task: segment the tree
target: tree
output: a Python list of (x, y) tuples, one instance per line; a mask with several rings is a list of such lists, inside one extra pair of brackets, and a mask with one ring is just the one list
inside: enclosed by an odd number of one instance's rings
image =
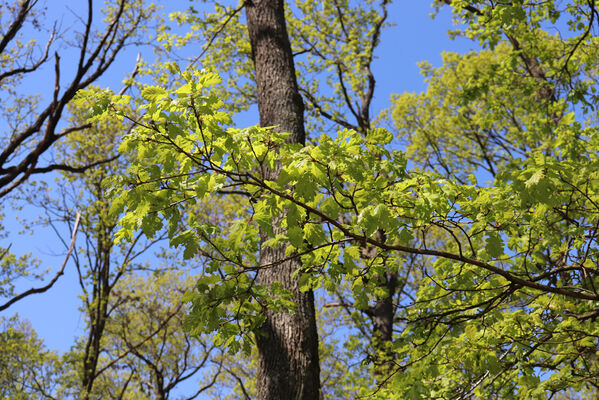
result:
[[(345, 129), (305, 146), (287, 141), (288, 135), (268, 128), (233, 129), (209, 87), (218, 81), (214, 75), (182, 72), (182, 84), (172, 89), (145, 87), (140, 102), (146, 113), (135, 120), (136, 128), (126, 139), (121, 150), (137, 155), (129, 173), (115, 181), (122, 190), (114, 209), (124, 211), (122, 238), (129, 237), (140, 228), (150, 235), (161, 229), (163, 219), (176, 226), (184, 203), (224, 192), (237, 197), (246, 213), (224, 229), (191, 217), (188, 232), (170, 234), (171, 244), (184, 246), (188, 256), (195, 254), (201, 241), (216, 248), (224, 261), (207, 269), (188, 299), (193, 305), (191, 319), (198, 331), (214, 332), (234, 349), (243, 345), (237, 339), (258, 330), (265, 321), (263, 309), (286, 309), (292, 296), (280, 285), (257, 285), (256, 274), (271, 266), (258, 263), (254, 254), (257, 248), (285, 246), (286, 261), (300, 255), (303, 264), (296, 272), (301, 290), (333, 289), (342, 282), (351, 282), (356, 304), (366, 310), (369, 295), (381, 288), (377, 278), (386, 272), (385, 258), (408, 254), (426, 261), (415, 299), (405, 306), (404, 329), (392, 345), (396, 358), (389, 386), (378, 391), (380, 397), (417, 398), (489, 398), (546, 397), (567, 389), (577, 390), (597, 384), (595, 304), (598, 299), (596, 263), (597, 143), (591, 105), (595, 103), (595, 58), (591, 32), (595, 13), (593, 6), (569, 2), (562, 16), (573, 24), (573, 37), (562, 40), (543, 33), (543, 24), (560, 16), (553, 3), (519, 5), (453, 2), (457, 15), (468, 24), (465, 32), (498, 51), (455, 63), (468, 80), (439, 85), (442, 92), (424, 95), (423, 108), (404, 107), (417, 125), (438, 110), (440, 123), (450, 120), (447, 139), (441, 131), (429, 136), (424, 122), (414, 136), (426, 138), (431, 150), (422, 152), (435, 163), (409, 169), (405, 154), (392, 147), (393, 134), (377, 127), (365, 133)], [(495, 179), (488, 184), (479, 184), (476, 175), (460, 173), (461, 164), (478, 173), (468, 162), (488, 167)], [(472, 150), (454, 153), (447, 159), (435, 149), (435, 136)], [(97, 112), (124, 115), (118, 97), (102, 99), (108, 107)], [(373, 247), (382, 255), (364, 266), (362, 249)], [(505, 29), (509, 46), (498, 44)], [(278, 166), (275, 177), (260, 173)], [(490, 156), (493, 146), (502, 147), (501, 154)], [(521, 150), (521, 157), (508, 156)], [(458, 102), (450, 101), (457, 91)], [(430, 170), (439, 164), (444, 170)]]
[(58, 357), (55, 353), (46, 350), (29, 324), (25, 321), (21, 321), (16, 315), (10, 318), (0, 317), (0, 350), (3, 356), (0, 362), (0, 395), (5, 399), (27, 399), (50, 398), (55, 392), (59, 368)]
[[(87, 16), (81, 19), (83, 25), (81, 33), (73, 33), (77, 45), (72, 46), (67, 32), (62, 32), (56, 24), (50, 29), (42, 24), (45, 11), (39, 7), (38, 0), (25, 0), (17, 2), (3, 2), (0, 13), (6, 18), (0, 28), (0, 90), (3, 94), (3, 100), (0, 110), (3, 124), (0, 149), (0, 197), (6, 196), (29, 179), (32, 175), (56, 171), (81, 173), (92, 167), (111, 161), (107, 159), (96, 160), (90, 164), (66, 164), (54, 161), (58, 144), (70, 135), (91, 127), (88, 123), (65, 127), (65, 110), (79, 89), (84, 89), (98, 80), (110, 67), (124, 48), (136, 41), (154, 12), (154, 6), (146, 6), (143, 1), (120, 0), (108, 3), (103, 11), (105, 18), (103, 30), (97, 31), (94, 15), (94, 1), (87, 1)], [(33, 269), (23, 269), (7, 249), (3, 249), (3, 258), (6, 264), (2, 270), (2, 295), (9, 299), (0, 307), (3, 311), (16, 301), (32, 294), (47, 291), (62, 274), (68, 258), (47, 285), (16, 294), (13, 288), (18, 279), (28, 275), (35, 276)], [(23, 87), (34, 74), (44, 73), (51, 56), (51, 49), (65, 46), (64, 52), (74, 52), (74, 61), (66, 70), (73, 66), (72, 78), (65, 80), (65, 69), (56, 49), (54, 53), (54, 79), (44, 93), (28, 94)], [(23, 44), (23, 38), (47, 30), (50, 37), (41, 48), (35, 39)], [(40, 95), (47, 96), (44, 104)]]
[[(4, 196), (24, 181), (32, 174), (58, 170), (84, 171), (90, 165), (78, 165), (50, 164), (38, 167), (39, 158), (54, 144), (69, 133), (84, 129), (89, 125), (76, 126), (60, 131), (58, 126), (66, 106), (79, 90), (88, 86), (99, 78), (111, 65), (120, 51), (134, 39), (136, 33), (151, 15), (152, 8), (144, 8), (143, 2), (121, 1), (108, 5), (106, 9), (107, 23), (104, 32), (95, 32), (93, 15), (94, 9), (93, 1), (87, 1), (88, 10), (78, 47), (74, 47), (78, 54), (74, 76), (62, 92), (60, 80), (61, 67), (59, 53), (54, 53), (54, 81), (52, 98), (42, 110), (36, 113), (38, 106), (36, 98), (21, 97), (17, 91), (19, 83), (28, 75), (38, 70), (48, 60), (51, 48), (63, 33), (53, 28), (40, 56), (36, 56), (35, 52), (37, 44), (33, 41), (23, 46), (20, 40), (22, 30), (29, 24), (41, 30), (40, 21), (43, 16), (43, 10), (36, 11), (35, 7), (39, 1), (25, 0), (9, 6), (4, 4), (3, 11), (11, 14), (11, 21), (4, 27), (0, 47), (3, 62), (0, 83), (7, 96), (3, 105), (3, 113), (11, 119), (8, 131), (3, 134), (5, 143), (0, 158), (2, 177), (0, 181), (0, 196)], [(15, 119), (14, 111), (18, 113)]]
[[(83, 174), (75, 174), (64, 170), (52, 185), (45, 182), (37, 183), (33, 192), (27, 194), (25, 199), (29, 204), (36, 205), (45, 212), (45, 217), (37, 223), (51, 227), (59, 235), (63, 230), (61, 225), (65, 224), (70, 228), (79, 223), (79, 216), (75, 221), (76, 209), (81, 214), (79, 243), (71, 241), (72, 260), (76, 269), (82, 296), (82, 308), (86, 321), (86, 338), (79, 348), (71, 366), (80, 371), (76, 387), (70, 388), (81, 400), (95, 397), (94, 387), (100, 374), (101, 355), (104, 350), (106, 324), (114, 310), (110, 306), (113, 289), (120, 279), (145, 267), (135, 260), (159, 240), (145, 242), (139, 237), (131, 243), (118, 247), (114, 246), (112, 238), (118, 220), (109, 215), (110, 202), (106, 196), (105, 182), (115, 170), (125, 170), (126, 160), (116, 154), (116, 141), (129, 127), (113, 118), (100, 124), (75, 131), (54, 146), (60, 152), (56, 159), (60, 164), (94, 165)], [(89, 103), (80, 106), (70, 103), (68, 107), (71, 126), (83, 126)], [(98, 88), (91, 88), (87, 91), (93, 96)]]
[[(514, 170), (523, 169), (522, 159), (533, 159), (541, 153), (549, 160), (556, 160), (560, 166), (548, 164), (534, 177), (534, 171), (522, 172), (523, 184), (512, 181), (515, 193), (529, 210), (552, 210), (543, 217), (545, 225), (536, 225), (535, 218), (515, 216), (513, 223), (527, 232), (506, 234), (502, 223), (490, 229), (501, 232), (500, 244), (507, 240), (507, 254), (526, 268), (522, 275), (536, 282), (544, 282), (585, 292), (596, 278), (579, 269), (593, 252), (594, 234), (576, 238), (572, 225), (580, 227), (593, 212), (583, 207), (577, 217), (562, 214), (560, 209), (570, 210), (578, 200), (552, 197), (561, 190), (545, 186), (553, 173), (572, 190), (580, 190), (563, 169), (563, 165), (585, 158), (586, 133), (595, 129), (592, 121), (578, 119), (595, 96), (590, 86), (595, 80), (588, 67), (595, 64), (594, 48), (585, 28), (593, 25), (592, 9), (579, 8), (575, 17), (581, 25), (572, 25), (572, 37), (566, 39), (545, 33), (538, 24), (540, 15), (558, 17), (552, 3), (512, 13), (515, 8), (474, 10), (471, 3), (468, 10), (457, 6), (456, 14), (475, 19), (477, 28), (467, 31), (485, 43), (504, 35), (506, 42), (491, 41), (491, 50), (465, 55), (445, 54), (443, 68), (434, 69), (425, 64), (424, 72), (429, 82), (427, 92), (416, 95), (408, 94), (397, 98), (394, 119), (399, 129), (408, 134), (408, 150), (421, 165), (453, 180), (485, 188), (493, 184), (498, 188), (513, 179)], [(477, 349), (503, 349), (492, 355), (471, 350), (467, 355), (459, 351), (460, 346), (471, 345), (458, 341), (452, 349), (461, 359), (442, 375), (457, 374), (461, 382), (469, 382), (461, 392), (462, 397), (490, 393), (503, 399), (527, 393), (537, 396), (554, 393), (564, 388), (596, 386), (595, 361), (582, 350), (591, 347), (593, 330), (582, 315), (570, 320), (571, 313), (562, 309), (563, 301), (582, 306), (575, 300), (549, 294), (544, 306), (536, 302), (544, 297), (530, 292), (524, 295), (518, 287), (505, 299), (482, 296), (480, 288), (477, 302), (467, 295), (466, 304), (477, 305), (470, 315), (456, 303), (432, 304), (421, 299), (427, 306), (427, 316), (417, 315), (430, 327), (437, 323), (458, 326), (464, 321), (483, 320), (480, 324), (467, 321), (465, 335), (478, 344)], [(449, 293), (457, 294), (461, 285), (449, 284), (437, 275), (434, 282)], [(482, 171), (495, 180), (490, 183), (477, 183), (467, 176)], [(575, 343), (569, 357), (562, 353), (570, 340)], [(478, 364), (482, 359), (500, 361), (491, 365)], [(566, 146), (564, 135), (576, 138)], [(586, 253), (579, 250), (580, 240), (585, 242)], [(539, 388), (526, 389), (542, 379)], [(493, 339), (487, 332), (502, 332)], [(575, 59), (580, 69), (570, 67)], [(498, 307), (497, 318), (489, 316)], [(530, 331), (521, 330), (528, 322)], [(571, 380), (561, 374), (577, 376)], [(535, 313), (543, 317), (533, 321)], [(520, 23), (506, 23), (513, 18)], [(484, 18), (486, 30), (480, 29)], [(433, 297), (441, 294), (430, 291)]]
[[(131, 128), (114, 117), (79, 132), (75, 132), (56, 146), (61, 155), (57, 157), (58, 162), (93, 165), (99, 160), (113, 160), (88, 169), (84, 174), (62, 173), (52, 186), (42, 182), (37, 184), (35, 192), (29, 194), (28, 202), (41, 208), (47, 216), (39, 223), (51, 226), (58, 233), (62, 231), (61, 224), (74, 225), (74, 209), (82, 210), (80, 237), (73, 253), (73, 262), (77, 271), (82, 303), (81, 310), (86, 323), (84, 335), (77, 339), (71, 351), (65, 355), (63, 366), (67, 378), (62, 384), (63, 396), (83, 399), (108, 398), (173, 398), (169, 394), (183, 382), (223, 362), (221, 357), (213, 356), (215, 345), (207, 345), (208, 338), (192, 338), (183, 332), (183, 309), (180, 298), (188, 284), (184, 281), (183, 269), (188, 267), (179, 262), (172, 266), (166, 265), (174, 256), (166, 251), (156, 255), (154, 265), (145, 260), (164, 237), (147, 240), (140, 233), (131, 243), (123, 242), (116, 246), (113, 240), (117, 221), (116, 216), (110, 214), (111, 201), (107, 194), (106, 182), (115, 171), (125, 171), (128, 160), (115, 154), (120, 136)], [(76, 126), (84, 120), (92, 103), (69, 103), (70, 123)], [(211, 383), (185, 398), (192, 399), (215, 384), (221, 368), (216, 368), (210, 375)], [(91, 88), (81, 92), (93, 97), (98, 96), (99, 89)], [(205, 216), (210, 214), (212, 208), (207, 206), (197, 214)], [(173, 274), (172, 269), (181, 269), (179, 274)]]
[[(110, 289), (111, 284), (104, 279), (97, 279), (98, 284), (98, 288), (94, 287), (92, 299), (90, 304), (98, 306), (91, 308), (99, 310), (93, 314), (93, 321), (90, 325), (94, 332), (90, 331), (90, 341), (91, 345), (85, 347), (91, 349), (89, 361), (86, 356), (84, 371), (84, 381), (89, 383), (83, 384), (86, 388), (87, 393), (91, 393), (91, 387), (95, 375), (94, 371), (98, 362), (98, 354), (100, 347), (100, 343), (102, 335), (104, 321), (107, 311), (106, 304), (108, 304), (107, 293)], [(109, 276), (108, 268), (105, 263), (102, 263), (102, 267), (98, 267), (98, 271), (105, 271), (99, 275), (105, 276)], [(101, 250), (101, 254), (108, 254), (110, 251)], [(298, 293), (297, 296), (304, 296)], [(100, 258), (104, 259), (109, 256)], [(99, 236), (107, 236), (103, 234)], [(89, 373), (89, 377), (85, 377)]]
[[(257, 386), (257, 398), (266, 400), (284, 398), (315, 399), (320, 397), (320, 378), (314, 297), (311, 289), (300, 291), (299, 278), (295, 272), (302, 268), (299, 256), (288, 259), (284, 245), (272, 246), (267, 245), (268, 235), (263, 231), (260, 249), (260, 266), (268, 266), (258, 271), (258, 283), (269, 287), (277, 283), (292, 294), (292, 299), (295, 303), (293, 313), (266, 311), (266, 318), (256, 337), (259, 356)], [(290, 133), (286, 139), (289, 143), (303, 145), (305, 141), (303, 110), (303, 102), (298, 90), (293, 59), (285, 23), (284, 4), (282, 0), (258, 0), (245, 5), (257, 86), (257, 99), (261, 126), (266, 127), (274, 126), (277, 131)], [(273, 166), (262, 165), (260, 173), (264, 180), (277, 180), (281, 167), (276, 162)], [(273, 234), (285, 233), (275, 221), (286, 218), (285, 212), (273, 219)]]
[[(166, 399), (176, 398), (175, 390), (180, 389), (181, 384), (189, 380), (198, 380), (198, 387), (186, 390), (186, 394), (179, 394), (179, 398), (189, 400), (197, 398), (217, 384), (217, 380), (221, 374), (224, 362), (230, 362), (210, 338), (192, 338), (184, 329), (184, 309), (181, 301), (183, 293), (190, 289), (192, 282), (189, 275), (187, 279), (182, 271), (158, 271), (149, 277), (127, 276), (118, 283), (114, 290), (112, 305), (114, 310), (106, 329), (106, 350), (111, 356), (126, 355), (110, 369), (129, 371), (129, 383), (122, 391), (131, 398)], [(115, 393), (112, 377), (108, 376), (102, 386)]]
[[(373, 124), (372, 107), (376, 83), (372, 67), (382, 31), (387, 25), (387, 13), (388, 1), (343, 1), (327, 2), (299, 1), (287, 8), (286, 17), (299, 83), (299, 90), (307, 107), (307, 132), (311, 141), (317, 142), (320, 132), (348, 128), (366, 134)], [(192, 39), (203, 39), (206, 43), (201, 54), (190, 62), (217, 72), (227, 80), (217, 93), (230, 101), (224, 106), (231, 110), (245, 109), (257, 101), (255, 77), (251, 55), (251, 47), (239, 12), (242, 7), (226, 7), (218, 3), (215, 11), (201, 15), (192, 7), (185, 12), (175, 13), (171, 18), (187, 28), (185, 34), (165, 33), (161, 36), (166, 48), (196, 45)], [(381, 376), (388, 373), (392, 356), (388, 350), (388, 344), (392, 337), (394, 314), (394, 297), (401, 292), (407, 281), (405, 276), (410, 274), (411, 268), (407, 268), (398, 260), (387, 260), (392, 267), (378, 278), (381, 288), (372, 298), (371, 302), (361, 310), (366, 318), (361, 324), (361, 328), (371, 339), (371, 348), (365, 351), (381, 369)], [(355, 307), (349, 299), (351, 294), (337, 292), (332, 296), (342, 298), (326, 303), (342, 305), (351, 312)], [(376, 251), (364, 247), (364, 264), (376, 255)], [(177, 55), (175, 50), (168, 55), (171, 59)]]

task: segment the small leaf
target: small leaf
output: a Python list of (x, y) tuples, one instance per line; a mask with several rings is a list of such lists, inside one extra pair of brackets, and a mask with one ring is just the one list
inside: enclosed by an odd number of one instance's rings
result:
[(542, 178), (543, 178), (545, 174), (543, 169), (538, 169), (533, 173), (529, 179), (525, 181), (525, 185), (526, 187), (530, 187), (539, 183)]
[(148, 86), (142, 90), (142, 94), (141, 94), (144, 99), (151, 101), (155, 101), (167, 96), (167, 93), (165, 89), (160, 87), (152, 86)]
[(492, 258), (496, 258), (502, 255), (504, 250), (504, 245), (502, 240), (498, 233), (492, 232), (486, 239), (486, 245), (485, 247), (488, 253)]

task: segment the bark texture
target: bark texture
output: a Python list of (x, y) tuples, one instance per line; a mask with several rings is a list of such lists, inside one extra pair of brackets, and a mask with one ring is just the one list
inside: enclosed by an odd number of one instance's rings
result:
[[(278, 313), (267, 311), (267, 320), (257, 338), (259, 356), (257, 384), (257, 400), (316, 400), (320, 398), (320, 376), (318, 353), (318, 345), (313, 292), (299, 292), (298, 279), (291, 276), (301, 265), (301, 261), (297, 258), (260, 271), (258, 282), (267, 285), (277, 281), (294, 294), (296, 305), (295, 313)], [(298, 90), (293, 59), (285, 21), (283, 0), (249, 0), (245, 3), (248, 28), (255, 68), (260, 122), (262, 126), (275, 126), (277, 130), (291, 133), (288, 141), (303, 144), (305, 140), (303, 102)], [(285, 247), (262, 247), (260, 257), (262, 266), (285, 258)], [(277, 170), (264, 170), (265, 179), (276, 179)]]
[(387, 271), (384, 276), (381, 285), (385, 287), (389, 296), (377, 298), (374, 306), (369, 309), (368, 313), (373, 322), (373, 331), (372, 344), (375, 351), (375, 359), (374, 357), (376, 379), (380, 383), (386, 382), (389, 376), (393, 371), (395, 365), (394, 361), (395, 355), (391, 348), (391, 344), (393, 339), (393, 329), (395, 318), (396, 308), (394, 304), (394, 297), (396, 293), (398, 285), (398, 273)]

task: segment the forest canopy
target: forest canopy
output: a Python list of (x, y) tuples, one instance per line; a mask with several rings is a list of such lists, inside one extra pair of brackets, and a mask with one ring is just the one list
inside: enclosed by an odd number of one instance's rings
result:
[[(374, 0), (197, 2), (168, 16), (144, 1), (121, 0), (107, 6), (96, 27), (91, 0), (82, 30), (72, 34), (79, 57), (72, 82), (62, 91), (59, 55), (55, 53), (53, 96), (47, 106), (19, 94), (21, 80), (47, 62), (53, 42), (68, 35), (53, 28), (46, 44), (23, 45), (22, 26), (40, 27), (36, 0), (0, 7), (0, 90), (6, 94), (0, 168), (0, 196), (41, 210), (37, 224), (53, 227), (68, 249), (61, 269), (49, 273), (37, 288), (21, 292), (23, 278), (43, 279), (39, 262), (2, 247), (0, 270), (0, 351), (0, 395), (11, 398), (141, 398), (314, 399), (318, 398), (467, 399), (593, 399), (599, 391), (599, 243), (599, 133), (597, 129), (598, 15), (594, 2), (577, 0), (532, 2), (435, 1), (433, 10), (450, 8), (456, 25), (450, 36), (468, 38), (478, 50), (465, 53), (444, 52), (441, 66), (420, 63), (426, 86), (422, 92), (394, 94), (380, 115), (373, 115), (376, 81), (374, 62), (385, 63), (385, 54), (376, 53), (389, 20), (390, 0)], [(27, 321), (9, 313), (11, 306), (29, 296), (50, 296), (68, 264), (76, 269), (85, 330), (67, 353), (49, 351)], [(125, 47), (147, 43), (155, 48), (155, 61), (139, 60), (118, 91), (95, 83)], [(258, 126), (239, 125), (237, 114), (257, 112)]]

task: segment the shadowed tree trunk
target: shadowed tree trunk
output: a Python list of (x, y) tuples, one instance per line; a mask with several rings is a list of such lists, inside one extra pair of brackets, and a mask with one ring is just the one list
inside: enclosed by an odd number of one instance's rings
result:
[[(83, 358), (82, 389), (81, 398), (87, 400), (91, 398), (93, 391), (94, 385), (98, 376), (97, 372), (100, 355), (103, 349), (101, 341), (104, 334), (105, 328), (108, 317), (108, 304), (112, 287), (110, 280), (110, 269), (111, 263), (110, 258), (112, 247), (111, 231), (114, 226), (108, 226), (101, 221), (97, 239), (97, 252), (98, 256), (92, 269), (93, 279), (93, 286), (91, 292), (91, 300), (85, 297), (85, 303), (89, 317), (89, 325)], [(100, 198), (101, 194), (97, 192), (97, 197)]]
[[(268, 285), (278, 280), (285, 288), (293, 293), (296, 305), (295, 314), (267, 311), (267, 319), (257, 338), (259, 357), (257, 384), (257, 400), (314, 400), (320, 398), (318, 343), (314, 305), (314, 296), (311, 291), (303, 293), (298, 290), (298, 277), (293, 277), (293, 272), (302, 266), (300, 258), (278, 264), (275, 268), (266, 268), (259, 273), (260, 284)], [(298, 90), (293, 59), (285, 21), (283, 0), (248, 0), (246, 4), (247, 22), (255, 69), (260, 119), (261, 126), (275, 126), (277, 130), (291, 133), (288, 141), (303, 144), (305, 140), (303, 110), (303, 102)], [(269, 264), (285, 258), (285, 246), (273, 248), (262, 246), (260, 255), (261, 265)], [(277, 169), (263, 171), (266, 179), (276, 179)], [(275, 226), (275, 233), (281, 229)]]
[(375, 351), (375, 373), (378, 383), (386, 382), (394, 367), (394, 353), (391, 348), (391, 344), (393, 339), (393, 330), (396, 308), (394, 304), (394, 297), (396, 293), (398, 285), (398, 273), (387, 271), (384, 276), (382, 286), (387, 289), (388, 296), (384, 297), (378, 297), (374, 306), (368, 310), (368, 315), (373, 319), (373, 331), (372, 344)]

